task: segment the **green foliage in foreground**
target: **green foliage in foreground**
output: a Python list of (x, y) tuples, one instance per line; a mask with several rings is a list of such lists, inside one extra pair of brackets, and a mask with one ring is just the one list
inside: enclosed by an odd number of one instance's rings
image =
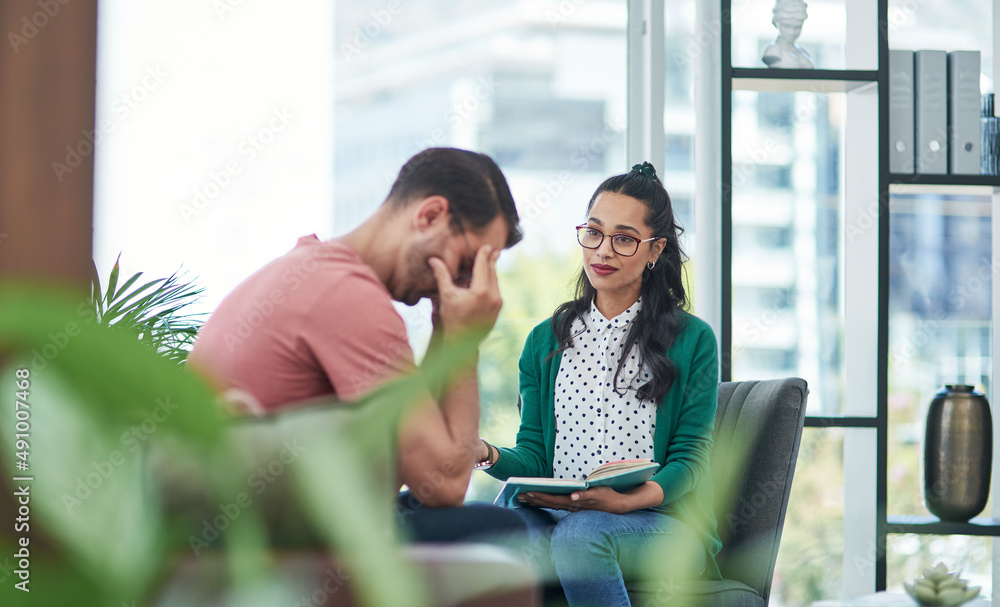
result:
[[(204, 588), (184, 588), (185, 599), (208, 597), (222, 604), (292, 604), (317, 589), (301, 576), (291, 576), (277, 567), (272, 547), (297, 542), (311, 549), (330, 550), (351, 574), (351, 588), (366, 605), (421, 605), (423, 593), (415, 574), (399, 556), (391, 512), (392, 438), (398, 417), (416, 392), (413, 376), (389, 385), (355, 407), (320, 402), (295, 415), (237, 423), (225, 417), (210, 388), (196, 375), (143, 345), (127, 332), (115, 331), (81, 316), (79, 295), (14, 284), (0, 285), (0, 350), (8, 363), (0, 372), (0, 406), (5, 418), (0, 435), (0, 460), (6, 479), (30, 474), (30, 530), (16, 532), (7, 524), (0, 536), (0, 554), (13, 555), (22, 536), (29, 540), (31, 593), (26, 596), (8, 578), (2, 586), (0, 604), (65, 605), (144, 605), (156, 599), (172, 576), (178, 559), (193, 559), (199, 567), (221, 561), (221, 572)], [(26, 458), (19, 458), (11, 429), (15, 402), (20, 402), (29, 435)], [(0, 498), (0, 509), (10, 521), (17, 508), (9, 485)], [(425, 373), (442, 373), (452, 366), (445, 360), (425, 366)], [(33, 367), (30, 354), (47, 348), (50, 354)], [(260, 468), (282, 462), (261, 484)], [(370, 474), (375, 463), (387, 472), (381, 479)], [(291, 443), (302, 456), (287, 457)], [(465, 351), (454, 353), (454, 360), (469, 359)], [(22, 460), (28, 470), (14, 468)]]

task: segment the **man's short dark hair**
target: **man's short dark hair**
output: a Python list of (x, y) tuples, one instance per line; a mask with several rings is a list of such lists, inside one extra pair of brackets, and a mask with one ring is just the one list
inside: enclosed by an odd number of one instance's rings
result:
[(439, 195), (447, 198), (452, 215), (468, 228), (481, 231), (502, 212), (510, 225), (505, 247), (509, 248), (521, 240), (522, 236), (519, 225), (519, 217), (505, 177), (496, 163), (486, 154), (453, 148), (428, 148), (418, 153), (404, 164), (390, 191), (386, 202), (398, 208), (417, 198)]

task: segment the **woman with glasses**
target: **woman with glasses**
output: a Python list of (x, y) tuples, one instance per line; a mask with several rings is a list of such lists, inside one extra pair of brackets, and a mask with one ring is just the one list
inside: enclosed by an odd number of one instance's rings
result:
[(717, 401), (718, 377), (717, 343), (708, 324), (686, 312), (679, 233), (669, 198), (652, 165), (643, 162), (628, 173), (609, 178), (599, 186), (588, 204), (586, 222), (576, 228), (584, 260), (574, 299), (559, 306), (551, 318), (537, 326), (528, 336), (519, 363), (520, 428), (513, 448), (497, 448), (483, 441), (479, 455), (491, 475), (502, 480), (515, 476), (582, 479), (586, 473), (604, 462), (644, 458), (661, 465), (650, 480), (623, 494), (604, 486), (562, 495), (531, 492), (517, 496), (523, 507), (518, 509), (534, 532), (527, 552), (546, 570), (550, 559), (570, 605), (630, 606), (625, 581), (645, 579), (660, 582), (651, 589), (661, 600), (669, 600), (687, 578), (722, 579), (714, 558), (721, 547), (714, 514), (709, 458)]

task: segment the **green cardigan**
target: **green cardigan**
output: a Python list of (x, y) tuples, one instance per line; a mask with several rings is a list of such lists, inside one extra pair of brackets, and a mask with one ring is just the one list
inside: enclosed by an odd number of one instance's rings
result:
[[(656, 412), (654, 438), (654, 460), (662, 466), (652, 478), (663, 489), (664, 499), (657, 510), (676, 516), (691, 525), (702, 539), (709, 560), (703, 578), (722, 579), (714, 558), (721, 548), (714, 511), (711, 473), (709, 460), (718, 396), (718, 363), (717, 344), (710, 326), (697, 317), (681, 312), (681, 329), (667, 355), (675, 365), (675, 380)], [(503, 481), (512, 476), (552, 477), (553, 472), (555, 433), (554, 403), (556, 382), (562, 353), (549, 357), (558, 345), (550, 318), (536, 326), (527, 337), (519, 362), (519, 389), (521, 421), (514, 448), (499, 448), (501, 458), (487, 473)]]

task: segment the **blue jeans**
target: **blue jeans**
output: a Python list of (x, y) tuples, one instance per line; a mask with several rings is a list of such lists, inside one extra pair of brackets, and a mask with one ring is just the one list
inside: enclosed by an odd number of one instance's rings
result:
[(702, 541), (690, 527), (674, 517), (647, 509), (620, 514), (589, 510), (574, 512), (529, 507), (514, 509), (528, 524), (530, 540), (524, 554), (540, 569), (544, 578), (552, 579), (553, 572), (557, 576), (570, 606), (630, 607), (631, 603), (625, 587), (625, 581), (647, 580), (664, 584), (661, 594), (669, 595), (676, 590), (678, 581), (693, 579), (706, 567), (707, 561)]

